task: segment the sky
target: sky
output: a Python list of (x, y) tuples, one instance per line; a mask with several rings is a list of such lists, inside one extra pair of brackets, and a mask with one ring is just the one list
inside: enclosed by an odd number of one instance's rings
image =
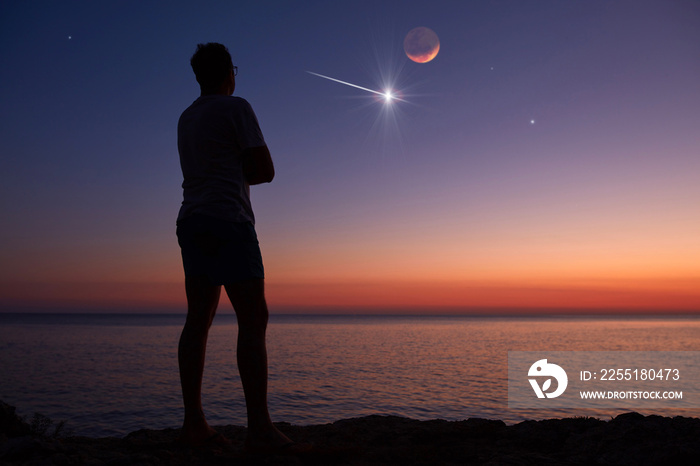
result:
[[(700, 310), (700, 3), (695, 1), (346, 1), (137, 1), (9, 1), (0, 3), (0, 216), (0, 311), (49, 310), (140, 312), (184, 310), (184, 278), (174, 224), (182, 197), (176, 134), (177, 117), (200, 93), (188, 62), (198, 42), (221, 42), (228, 47), (239, 70), (235, 95), (246, 98), (255, 110), (276, 167), (275, 181), (250, 189), (266, 271), (266, 293), (271, 312), (519, 313), (624, 312), (688, 313)], [(403, 39), (412, 28), (430, 27), (441, 39), (438, 57), (427, 63), (413, 63), (403, 52)], [(316, 73), (382, 92), (390, 88), (402, 99), (388, 104), (374, 94), (308, 73)]]

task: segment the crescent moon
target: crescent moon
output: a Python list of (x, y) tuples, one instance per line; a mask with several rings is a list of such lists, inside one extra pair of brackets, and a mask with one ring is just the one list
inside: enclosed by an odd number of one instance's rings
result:
[(437, 55), (440, 49), (440, 44), (439, 39), (436, 33), (427, 27), (417, 27), (408, 32), (404, 40), (404, 50), (409, 59), (417, 63), (426, 63), (434, 59)]

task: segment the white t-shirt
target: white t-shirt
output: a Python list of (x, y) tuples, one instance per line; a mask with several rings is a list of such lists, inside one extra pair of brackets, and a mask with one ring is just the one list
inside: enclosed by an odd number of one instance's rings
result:
[(256, 117), (249, 103), (240, 97), (217, 95), (208, 95), (200, 97), (182, 113), (178, 123), (178, 147), (183, 177), (183, 201), (177, 219), (181, 220), (195, 213), (203, 214), (235, 222), (255, 222), (249, 194), (249, 186), (244, 177), (242, 167), (242, 153), (247, 148), (266, 146)]

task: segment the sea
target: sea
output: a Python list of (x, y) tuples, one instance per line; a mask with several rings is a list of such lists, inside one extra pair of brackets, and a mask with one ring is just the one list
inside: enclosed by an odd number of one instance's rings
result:
[[(608, 419), (628, 410), (546, 409), (508, 409), (508, 351), (700, 351), (700, 317), (588, 317), (584, 316), (512, 317), (361, 315), (271, 315), (267, 335), (269, 367), (269, 402), (272, 419), (299, 425), (325, 424), (344, 419), (377, 414), (401, 416), (422, 420), (435, 419), (458, 420), (470, 418), (500, 419), (511, 425), (524, 420), (585, 416)], [(0, 400), (16, 407), (19, 415), (30, 421), (36, 412), (64, 425), (65, 432), (90, 437), (123, 436), (135, 430), (179, 427), (183, 419), (177, 361), (177, 344), (185, 316), (181, 314), (36, 314), (0, 313)], [(236, 315), (218, 314), (210, 332), (203, 387), (203, 407), (211, 425), (246, 425), (245, 404), (236, 362)], [(700, 416), (700, 410), (637, 410), (643, 414)]]

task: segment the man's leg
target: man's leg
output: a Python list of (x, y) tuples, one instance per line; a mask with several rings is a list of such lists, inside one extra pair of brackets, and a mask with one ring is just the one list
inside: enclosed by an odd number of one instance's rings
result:
[(268, 319), (268, 311), (264, 294), (264, 279), (255, 279), (224, 286), (236, 313), (238, 322), (237, 359), (246, 402), (248, 419), (248, 433), (247, 446), (252, 447), (261, 447), (266, 446), (277, 447), (292, 442), (274, 426), (269, 415), (267, 399), (267, 382), (268, 378), (265, 336)]
[(212, 437), (216, 433), (207, 423), (203, 411), (201, 401), (201, 390), (208, 332), (217, 309), (221, 287), (209, 284), (205, 278), (186, 278), (186, 292), (188, 304), (188, 312), (186, 322), (180, 338), (178, 350), (178, 358), (185, 414), (181, 437), (182, 441), (194, 444), (200, 443)]

